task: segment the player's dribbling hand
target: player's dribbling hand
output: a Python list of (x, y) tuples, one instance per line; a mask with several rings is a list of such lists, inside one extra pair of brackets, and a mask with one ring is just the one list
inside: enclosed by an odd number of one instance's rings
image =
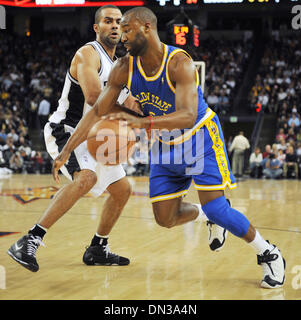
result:
[(66, 163), (70, 156), (70, 152), (66, 151), (63, 149), (59, 154), (55, 160), (54, 161), (52, 167), (52, 174), (54, 179), (58, 184), (60, 181), (58, 172), (61, 167)]
[(101, 119), (112, 120), (119, 120), (126, 121), (128, 126), (132, 127), (133, 128), (143, 128), (145, 127), (144, 118), (137, 117), (129, 114), (125, 112), (117, 112), (119, 113), (114, 113), (103, 116)]

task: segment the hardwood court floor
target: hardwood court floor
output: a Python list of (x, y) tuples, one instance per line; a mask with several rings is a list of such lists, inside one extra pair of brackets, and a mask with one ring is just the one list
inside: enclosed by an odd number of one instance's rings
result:
[[(229, 194), (233, 207), (244, 212), (265, 238), (276, 244), (280, 248), (287, 262), (285, 286), (281, 289), (273, 290), (261, 289), (259, 285), (262, 275), (262, 268), (256, 264), (256, 256), (251, 248), (243, 241), (230, 234), (222, 252), (211, 252), (207, 242), (208, 231), (205, 224), (191, 222), (183, 226), (167, 229), (158, 226), (155, 222), (148, 197), (148, 178), (130, 178), (134, 192), (110, 237), (111, 251), (131, 258), (131, 265), (122, 267), (113, 267), (87, 266), (82, 263), (82, 254), (95, 232), (102, 206), (107, 195), (94, 199), (88, 196), (82, 199), (50, 229), (44, 239), (45, 247), (40, 247), (37, 253), (40, 269), (36, 274), (28, 271), (12, 260), (6, 253), (7, 249), (35, 223), (49, 203), (49, 199), (55, 192), (57, 187), (50, 175), (15, 175), (8, 179), (0, 179), (0, 277), (0, 300), (7, 299), (59, 299), (63, 300), (74, 299), (126, 300), (171, 299), (187, 300), (192, 299), (250, 299), (254, 300), (269, 299), (301, 299), (301, 181), (292, 181), (250, 180), (239, 182), (238, 187)], [(186, 200), (197, 202), (197, 193), (191, 188)], [(5, 235), (4, 232), (20, 232), (16, 234)], [(68, 183), (63, 178), (62, 183)]]

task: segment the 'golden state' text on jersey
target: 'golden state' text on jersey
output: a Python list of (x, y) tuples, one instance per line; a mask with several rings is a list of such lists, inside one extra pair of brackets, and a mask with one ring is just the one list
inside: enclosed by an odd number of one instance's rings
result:
[[(145, 74), (139, 57), (135, 58), (130, 56), (129, 61), (130, 65), (129, 70), (129, 75), (127, 87), (131, 90), (133, 96), (137, 98), (141, 104), (145, 115), (160, 116), (175, 112), (175, 89), (170, 79), (167, 71), (171, 58), (177, 53), (182, 52), (190, 57), (184, 50), (163, 44), (164, 46), (164, 53), (161, 65), (156, 75), (149, 77)], [(196, 71), (196, 86), (198, 89), (198, 102), (197, 122), (205, 115), (208, 107), (203, 98), (203, 94), (199, 84), (199, 77)]]

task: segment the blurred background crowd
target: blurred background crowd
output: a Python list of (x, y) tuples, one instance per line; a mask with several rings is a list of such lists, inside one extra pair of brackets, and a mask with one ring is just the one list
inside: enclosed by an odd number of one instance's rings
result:
[[(61, 94), (67, 69), (76, 50), (86, 42), (93, 40), (93, 32), (84, 36), (76, 29), (53, 29), (34, 36), (23, 36), (12, 33), (0, 33), (0, 155), (0, 169), (2, 173), (36, 173), (45, 174), (51, 172), (51, 161), (43, 142), (43, 128), (49, 117), (57, 109), (57, 102)], [(239, 106), (248, 115), (253, 115), (259, 112), (267, 115), (274, 114), (277, 122), (272, 125), (277, 135), (265, 145), (252, 145), (250, 138), (245, 137), (242, 131), (234, 137), (226, 137), (228, 150), (234, 174), (238, 177), (247, 176), (255, 178), (301, 178), (301, 38), (300, 33), (284, 32), (275, 21), (270, 34), (266, 35), (262, 57), (253, 72), (254, 76), (249, 80), (252, 84), (247, 95), (247, 103)], [(206, 65), (205, 87), (204, 96), (209, 106), (220, 116), (231, 116), (235, 102), (240, 93), (256, 50), (256, 37), (250, 31), (238, 39), (224, 36), (218, 39), (210, 37), (200, 41), (200, 47), (188, 51), (196, 61), (204, 61)], [(125, 166), (128, 175), (147, 175), (149, 170), (148, 145), (139, 133), (137, 137), (136, 151)], [(215, 28), (238, 30), (248, 28), (247, 21), (238, 22), (233, 19), (218, 22)], [(117, 56), (125, 54), (124, 47), (118, 45)], [(33, 132), (38, 132), (39, 143), (35, 142)], [(212, 27), (209, 22), (208, 28)]]

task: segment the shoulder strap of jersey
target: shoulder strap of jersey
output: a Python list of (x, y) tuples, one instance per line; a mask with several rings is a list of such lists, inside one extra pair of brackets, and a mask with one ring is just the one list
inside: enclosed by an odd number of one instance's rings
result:
[(100, 60), (100, 62), (101, 66), (99, 71), (99, 75), (101, 74), (103, 69), (103, 65), (105, 62), (103, 60), (104, 55), (110, 63), (111, 62), (113, 65), (113, 61), (112, 60), (104, 49), (99, 42), (95, 40), (96, 41), (92, 41), (85, 44), (87, 45), (90, 45), (95, 49), (99, 56)]
[[(170, 61), (177, 53), (183, 53), (188, 56), (191, 60), (193, 60), (191, 56), (185, 50), (178, 48), (174, 47), (174, 51), (173, 49), (169, 54), (168, 59), (167, 57), (166, 68), (166, 79), (169, 87), (175, 94), (175, 88), (172, 83), (169, 77), (169, 74), (168, 69)], [(199, 84), (199, 75), (196, 69), (196, 80), (197, 78), (196, 84), (197, 88)]]

